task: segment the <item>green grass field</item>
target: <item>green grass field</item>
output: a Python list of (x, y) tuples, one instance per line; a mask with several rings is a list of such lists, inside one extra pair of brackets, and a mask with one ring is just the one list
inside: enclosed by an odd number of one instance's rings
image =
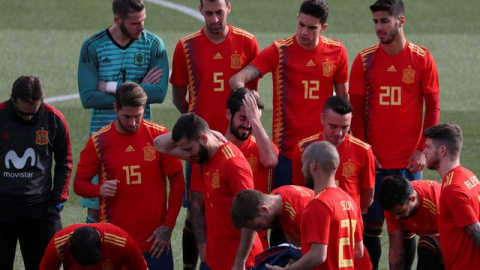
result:
[[(77, 93), (77, 66), (80, 47), (83, 41), (94, 33), (109, 26), (113, 20), (111, 12), (111, 0), (87, 0), (77, 1), (55, 0), (1, 0), (0, 5), (0, 100), (8, 99), (13, 81), (21, 74), (32, 74), (42, 77), (47, 97)], [(464, 132), (464, 147), (462, 155), (462, 164), (476, 173), (480, 173), (479, 155), (480, 149), (480, 127), (477, 123), (480, 118), (479, 96), (475, 78), (479, 73), (478, 43), (480, 36), (480, 22), (475, 11), (480, 5), (480, 0), (461, 1), (433, 0), (413, 1), (405, 0), (407, 8), (405, 32), (408, 40), (428, 48), (435, 58), (439, 73), (441, 89), (441, 122), (454, 121), (462, 127)], [(233, 0), (229, 23), (247, 30), (256, 35), (261, 48), (268, 46), (274, 40), (294, 34), (296, 29), (296, 17), (301, 0)], [(330, 0), (330, 15), (325, 36), (340, 40), (347, 48), (350, 64), (360, 50), (377, 42), (368, 6), (372, 1), (345, 0), (341, 1)], [(160, 36), (165, 41), (170, 62), (175, 44), (181, 37), (202, 27), (203, 22), (187, 15), (147, 1), (147, 15), (146, 28)], [(83, 109), (78, 99), (52, 103), (63, 112), (69, 123), (75, 165), (87, 139), (89, 112)], [(171, 128), (179, 115), (171, 101), (172, 95), (168, 93), (164, 103), (154, 105), (154, 120)], [(63, 226), (84, 221), (85, 212), (79, 205), (79, 198), (71, 190), (70, 199), (62, 213)], [(271, 81), (268, 75), (260, 83), (260, 95), (267, 105), (262, 120), (267, 130), (271, 131)], [(182, 208), (172, 239), (176, 269), (181, 269), (181, 232), (185, 213)], [(175, 3), (198, 9), (198, 0), (170, 0)], [(388, 269), (387, 257), (388, 247), (384, 243), (381, 269)], [(440, 180), (436, 172), (425, 171), (425, 178)], [(22, 257), (17, 253), (15, 269), (23, 269)], [(383, 241), (387, 241), (384, 233)]]

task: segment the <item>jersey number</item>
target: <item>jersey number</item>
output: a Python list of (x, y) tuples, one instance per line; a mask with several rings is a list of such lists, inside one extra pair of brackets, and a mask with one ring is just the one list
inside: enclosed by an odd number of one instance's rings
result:
[(382, 105), (401, 105), (401, 87), (397, 86), (391, 86), (393, 87), (387, 86), (381, 86), (380, 89), (379, 104)]
[(141, 178), (140, 165), (135, 165), (131, 166), (124, 166), (121, 168), (125, 171), (126, 175), (127, 185), (134, 184), (141, 184)]
[[(346, 228), (347, 230), (347, 237), (344, 237), (339, 239), (339, 265), (338, 263), (339, 268), (350, 267), (354, 266), (353, 259), (353, 258), (348, 259), (344, 258), (344, 250), (346, 246), (349, 246), (355, 244), (350, 242), (350, 236), (355, 234), (357, 220), (343, 219), (345, 220), (341, 220), (340, 225), (340, 229)], [(354, 237), (351, 238), (354, 239)]]
[(215, 87), (214, 90), (216, 92), (220, 92), (225, 90), (224, 85), (224, 80), (220, 77), (223, 77), (223, 72), (215, 72), (214, 74), (213, 72), (214, 78), (214, 83), (219, 85), (219, 87)]
[(319, 97), (318, 93), (320, 89), (320, 81), (314, 80), (310, 81), (306, 80), (302, 80), (302, 84), (304, 85), (304, 98), (307, 99), (319, 99)]

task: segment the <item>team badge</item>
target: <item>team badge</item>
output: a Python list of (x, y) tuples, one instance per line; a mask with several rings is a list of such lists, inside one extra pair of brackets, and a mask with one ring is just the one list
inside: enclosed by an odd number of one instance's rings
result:
[(254, 157), (249, 157), (247, 160), (251, 168), (253, 173), (255, 173), (258, 169), (258, 158)]
[(44, 130), (40, 130), (36, 131), (36, 144), (39, 145), (44, 145), (48, 144), (48, 131)]
[(342, 176), (348, 178), (353, 176), (354, 172), (355, 165), (353, 163), (349, 162), (345, 162), (343, 165)]
[(239, 69), (242, 68), (241, 55), (237, 54), (233, 54), (232, 56), (231, 54), (231, 68), (235, 69)]
[(144, 152), (144, 160), (148, 161), (152, 161), (156, 159), (156, 151), (154, 147), (152, 146), (147, 146), (143, 148)]
[(212, 188), (219, 188), (220, 186), (220, 177), (219, 173), (213, 173), (212, 181), (211, 184)]
[(322, 64), (323, 70), (323, 76), (326, 77), (331, 77), (333, 74), (333, 63), (331, 62), (326, 62)]
[(402, 82), (406, 83), (407, 84), (412, 84), (414, 82), (415, 74), (415, 70), (414, 70), (410, 68), (403, 70), (403, 75)]
[(142, 66), (146, 64), (146, 54), (143, 52), (135, 52), (134, 55), (134, 64), (138, 66)]

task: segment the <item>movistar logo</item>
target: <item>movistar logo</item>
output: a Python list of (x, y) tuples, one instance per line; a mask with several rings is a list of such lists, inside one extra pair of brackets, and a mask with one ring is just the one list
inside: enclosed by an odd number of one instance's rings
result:
[(28, 147), (22, 157), (19, 157), (15, 151), (11, 150), (6, 154), (5, 159), (5, 165), (7, 169), (10, 169), (10, 163), (12, 163), (15, 168), (18, 169), (23, 169), (27, 163), (27, 162), (30, 157), (30, 165), (33, 166), (35, 165), (36, 159), (35, 153), (33, 149)]

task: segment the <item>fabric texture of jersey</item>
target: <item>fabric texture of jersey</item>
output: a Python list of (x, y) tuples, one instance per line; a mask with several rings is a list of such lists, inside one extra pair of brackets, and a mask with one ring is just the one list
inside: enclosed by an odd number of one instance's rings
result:
[[(432, 56), (428, 50), (408, 41), (403, 51), (396, 55), (388, 55), (379, 43), (360, 52), (353, 63), (350, 79), (349, 92), (353, 101), (355, 95), (365, 96), (365, 112), (358, 112), (357, 120), (363, 116), (365, 124), (365, 134), (358, 134), (353, 128), (355, 123), (352, 123), (353, 134), (359, 138), (364, 140), (372, 146), (373, 153), (384, 169), (394, 169), (407, 167), (410, 156), (417, 149), (423, 150), (423, 147), (419, 146), (422, 136), (422, 120), (424, 99), (425, 95), (438, 94), (440, 90), (436, 65)], [(357, 121), (355, 116), (352, 121)]]
[(417, 180), (411, 182), (413, 189), (418, 192), (419, 206), (418, 212), (413, 216), (405, 220), (395, 220), (393, 215), (386, 211), (385, 212), (385, 216), (388, 231), (402, 230), (404, 228), (420, 236), (422, 235), (437, 234), (438, 232), (438, 210), (441, 188), (441, 184), (435, 181), (427, 180)]
[[(209, 125), (212, 130), (216, 130), (222, 133), (227, 131), (228, 122), (225, 116), (226, 106), (226, 102), (231, 92), (229, 83), (229, 79), (252, 61), (258, 53), (259, 49), (255, 36), (242, 29), (235, 27), (229, 25), (229, 32), (227, 38), (219, 44), (214, 43), (206, 37), (204, 28), (183, 38), (177, 43), (173, 57), (171, 78), (170, 83), (177, 86), (188, 86), (188, 92), (189, 112), (194, 112), (205, 120)], [(245, 87), (253, 90), (255, 84), (247, 84)]]
[[(360, 200), (361, 190), (368, 190), (373, 188), (375, 184), (375, 164), (372, 149), (368, 144), (346, 133), (344, 141), (337, 148), (340, 158), (340, 163), (335, 175), (336, 185), (348, 193), (354, 200), (360, 208)], [(299, 185), (304, 185), (305, 179), (302, 172), (302, 164), (301, 160), (303, 152), (310, 144), (319, 141), (323, 141), (323, 132), (306, 138), (298, 142), (295, 147), (292, 160), (292, 183)]]
[(255, 265), (253, 270), (267, 270), (266, 264), (284, 267), (292, 260), (296, 261), (301, 258), (301, 249), (290, 244), (282, 244), (267, 249), (262, 252), (255, 257)]
[(465, 226), (471, 225), (480, 221), (480, 183), (477, 177), (469, 170), (459, 165), (446, 174), (443, 180), (440, 196), (440, 209), (438, 224), (443, 257), (446, 269), (472, 269), (472, 267), (480, 265), (480, 248), (476, 246), (471, 238), (466, 231)]
[[(129, 233), (143, 252), (148, 252), (154, 242), (145, 242), (159, 226), (164, 225), (172, 229), (175, 225), (176, 220), (180, 207), (184, 185), (183, 181), (172, 181), (170, 176), (182, 171), (183, 167), (180, 160), (171, 156), (159, 153), (153, 146), (153, 139), (168, 132), (168, 128), (143, 119), (136, 134), (122, 134), (117, 131), (113, 122), (92, 135), (81, 153), (74, 183), (74, 189), (77, 194), (86, 197), (100, 197), (100, 186), (107, 180), (114, 179), (118, 180), (115, 196), (110, 198), (101, 197), (99, 204), (99, 221), (115, 224)], [(169, 201), (169, 206), (167, 211), (167, 191), (166, 174), (170, 180), (170, 190), (169, 197), (174, 199)], [(99, 174), (99, 184), (95, 185), (90, 182), (93, 176)]]
[(301, 243), (300, 227), (304, 210), (310, 201), (314, 198), (314, 194), (313, 190), (305, 187), (293, 185), (285, 185), (273, 190), (270, 194), (279, 194), (282, 198), (283, 205), (282, 214), (278, 219), (279, 222), (285, 234), (291, 237), (291, 238), (299, 243)]
[(333, 95), (333, 83), (346, 83), (348, 79), (348, 60), (345, 47), (338, 41), (324, 37), (319, 37), (319, 44), (313, 50), (304, 50), (297, 42), (297, 35), (277, 41), (262, 51), (251, 64), (261, 72), (262, 76), (269, 72), (272, 72), (273, 86), (273, 113), (272, 134), (273, 140), (278, 147), (281, 154), (290, 159), (294, 146), (299, 140), (316, 133), (322, 131), (322, 126), (318, 124), (320, 115), (327, 99)]
[[(251, 169), (245, 158), (238, 148), (229, 141), (220, 147), (207, 161), (201, 164), (194, 164), (191, 177), (191, 191), (195, 191), (202, 192), (205, 204), (206, 240), (206, 263), (212, 269), (228, 269), (233, 266), (240, 242), (241, 230), (234, 228), (232, 221), (230, 211), (234, 196), (241, 190), (254, 188), (253, 177)], [(259, 237), (256, 237), (254, 244), (249, 255), (245, 266), (248, 268), (254, 265), (254, 256), (263, 250)]]
[[(40, 266), (40, 270), (46, 270), (59, 269), (63, 265), (63, 269), (74, 270), (90, 269), (93, 270), (116, 269), (123, 269), (136, 270), (147, 269), (147, 265), (142, 254), (132, 238), (126, 232), (115, 225), (106, 223), (86, 224), (77, 223), (69, 226), (56, 233), (50, 242), (46, 250)], [(70, 240), (74, 231), (78, 228), (85, 226), (91, 227), (97, 230), (100, 234), (102, 244), (101, 251), (101, 260), (97, 265), (86, 267), (79, 264), (73, 259), (70, 249)]]
[(13, 101), (11, 99), (0, 104), (0, 160), (0, 172), (1, 176), (0, 187), (0, 210), (20, 210), (36, 206), (46, 201), (50, 201), (54, 204), (63, 203), (69, 198), (68, 190), (72, 168), (72, 154), (69, 130), (66, 120), (62, 113), (49, 104), (44, 103), (30, 121), (25, 121), (16, 113)]
[[(156, 66), (163, 71), (164, 75), (159, 83), (155, 84), (141, 84), (148, 97), (147, 103), (162, 103), (165, 97), (168, 85), (168, 77), (169, 71), (167, 54), (163, 41), (156, 35), (146, 30), (142, 32), (141, 37), (137, 40), (133, 40), (123, 47), (115, 42), (108, 29), (105, 29), (93, 35), (84, 42), (81, 49), (78, 70), (78, 83), (80, 98), (85, 108), (92, 108), (90, 123), (90, 134), (109, 124), (117, 118), (113, 105), (116, 99), (114, 95), (98, 91), (98, 80), (117, 82), (117, 87), (126, 82), (134, 82), (140, 84), (150, 69)], [(151, 115), (150, 110), (150, 105), (147, 105), (144, 113), (144, 118), (149, 120)]]
[(344, 191), (339, 188), (329, 187), (320, 191), (305, 209), (301, 226), (302, 244), (302, 255), (304, 255), (310, 250), (312, 243), (324, 244), (328, 246), (326, 259), (324, 263), (313, 269), (354, 269), (354, 243), (362, 240), (361, 215), (359, 209), (351, 197)]

